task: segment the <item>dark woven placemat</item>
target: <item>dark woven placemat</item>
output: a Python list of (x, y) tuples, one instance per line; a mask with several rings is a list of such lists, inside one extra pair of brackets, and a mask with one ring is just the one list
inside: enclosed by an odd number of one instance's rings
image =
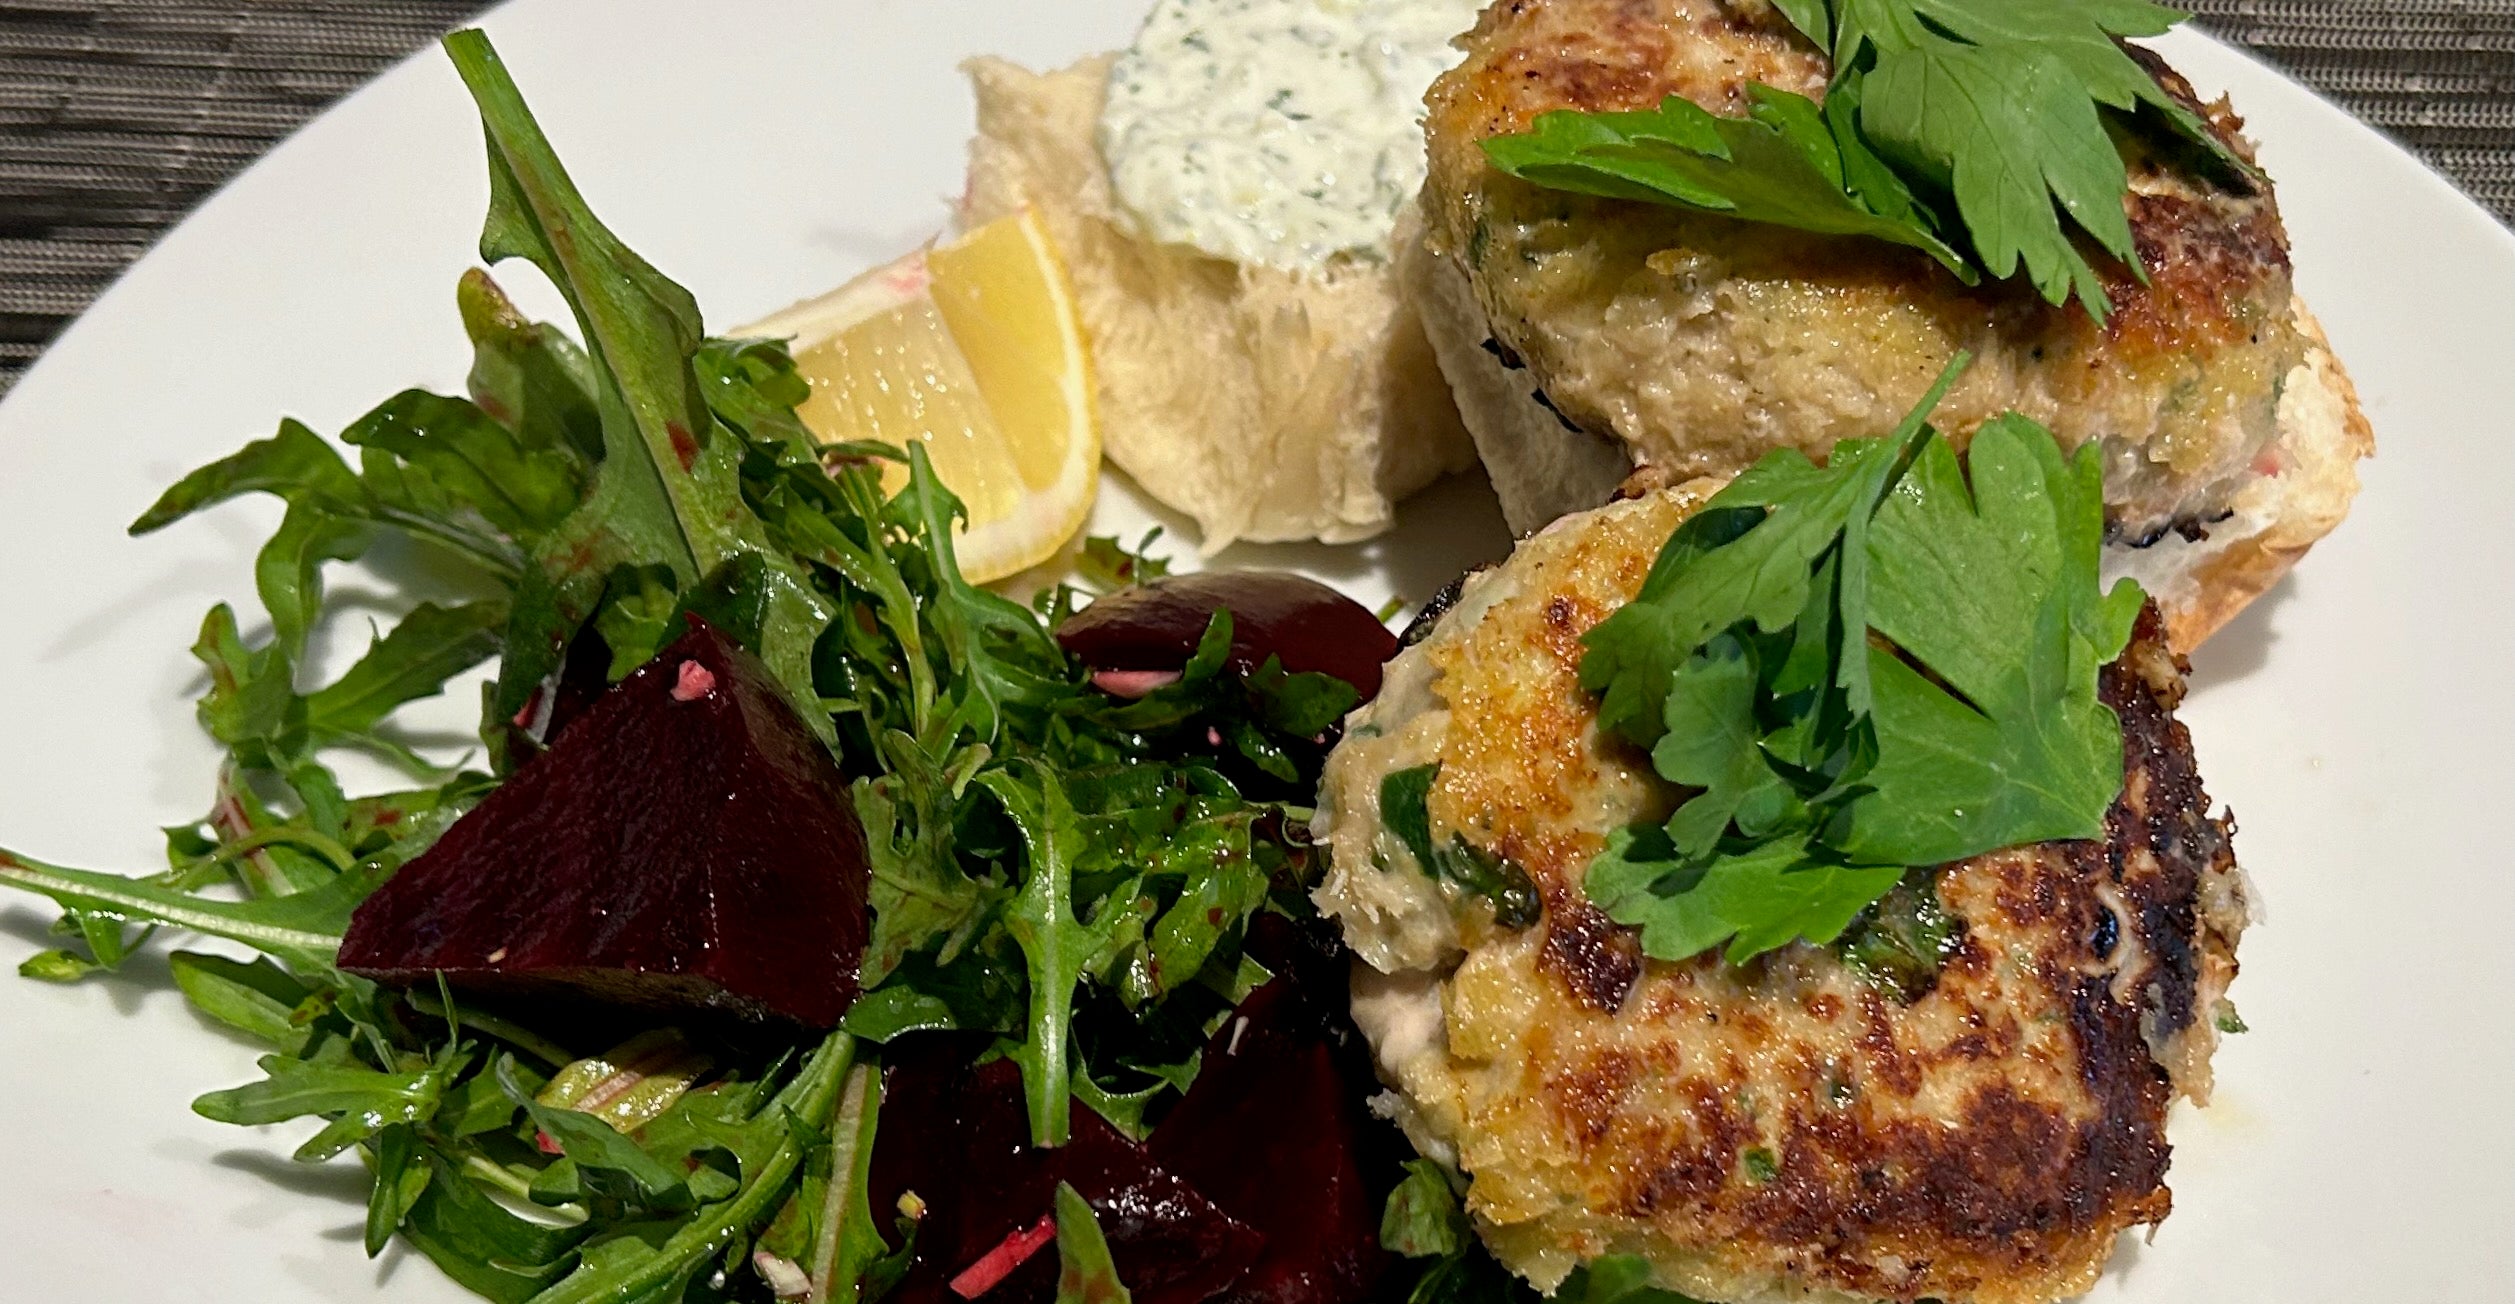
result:
[[(484, 6), (471, 0), (0, 0), (0, 393), (111, 279), (200, 198), (315, 113), (396, 59)], [(2503, 217), (2515, 222), (2515, 0), (2191, 0), (2205, 24), (2269, 57), (2410, 145)]]

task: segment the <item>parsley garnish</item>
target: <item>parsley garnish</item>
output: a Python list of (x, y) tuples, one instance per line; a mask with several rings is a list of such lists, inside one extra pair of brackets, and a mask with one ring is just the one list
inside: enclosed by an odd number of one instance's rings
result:
[(1940, 237), (1901, 179), (1847, 126), (1828, 121), (1849, 114), (1852, 97), (1835, 97), (1828, 110), (1795, 93), (1757, 84), (1750, 119), (1717, 117), (1681, 97), (1670, 96), (1655, 110), (1614, 113), (1548, 112), (1537, 117), (1530, 133), (1493, 138), (1484, 144), (1490, 158), (1506, 173), (1549, 188), (1680, 206), (1828, 234), (1867, 236), (1920, 248), (1970, 284), (1977, 276), (1967, 257)]
[(2002, 280), (2020, 272), (2054, 305), (2075, 297), (2100, 321), (2112, 307), (2097, 272), (2077, 246), (2080, 234), (2145, 280), (2122, 203), (2129, 177), (2109, 129), (2159, 122), (2233, 173), (2256, 174), (2121, 47), (2120, 38), (2159, 36), (2187, 15), (2141, 0), (1790, 0), (1778, 6), (1799, 30), (1833, 57), (1834, 72), (1823, 105), (1769, 86), (1753, 85), (1750, 119), (1719, 118), (1673, 95), (1656, 110), (1618, 113), (1549, 112), (1538, 116), (1529, 132), (1486, 140), (1486, 153), (1503, 172), (1547, 188), (1672, 205), (1826, 234), (1868, 236), (1924, 250), (1969, 284), (1982, 274)]
[(1931, 866), (2015, 844), (2096, 836), (2123, 779), (2119, 722), (2097, 698), (2097, 670), (2122, 652), (2144, 596), (2134, 583), (2101, 590), (2102, 474), (2092, 446), (2067, 459), (2048, 430), (2012, 413), (1979, 429), (1963, 461), (1924, 419), (1968, 361), (1960, 357), (1893, 436), (1839, 443), (1822, 469), (1792, 449), (1774, 452), (1714, 497), (1668, 541), (1638, 596), (1587, 634), (1581, 681), (1601, 696), (1601, 725), (1648, 749), (1660, 776), (1693, 792), (1665, 823), (1620, 830), (1587, 874), (1586, 891), (1619, 922), (1640, 927), (1646, 953), (1673, 961), (1725, 944), (1732, 963), (1801, 939), (1829, 943), (1912, 868)]
[(1383, 778), (1380, 791), (1383, 819), (1427, 876), (1456, 882), (1463, 890), (1492, 904), (1498, 926), (1515, 929), (1530, 926), (1542, 917), (1542, 902), (1525, 869), (1454, 834), (1446, 845), (1435, 846), (1431, 832), (1427, 797), (1439, 771), (1437, 763), (1392, 772)]

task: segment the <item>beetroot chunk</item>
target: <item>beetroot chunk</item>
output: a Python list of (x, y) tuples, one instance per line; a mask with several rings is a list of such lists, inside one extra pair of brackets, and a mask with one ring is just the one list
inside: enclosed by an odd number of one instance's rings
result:
[(1287, 671), (1326, 673), (1351, 683), (1366, 701), (1377, 693), (1383, 662), (1396, 651), (1396, 639), (1367, 608), (1322, 583), (1289, 572), (1225, 571), (1167, 577), (1102, 596), (1060, 625), (1056, 636), (1063, 649), (1096, 670), (1127, 672), (1179, 671), (1186, 665), (1216, 610), (1232, 612), (1233, 636), (1228, 665), (1243, 674), (1256, 669), (1272, 654)]
[(752, 1021), (785, 1020), (815, 1028), (833, 1027), (857, 995), (855, 971), (866, 939), (867, 843), (839, 768), (753, 655), (695, 618), (688, 634), (596, 700), (539, 755), (390, 879), (356, 911), (338, 956), (342, 969), (389, 983), (416, 983), (441, 970), (456, 987), (497, 994), (570, 996), (670, 1014), (719, 1011)]
[[(871, 1206), (886, 1224), (906, 1192), (923, 1202), (913, 1265), (885, 1304), (964, 1304), (949, 1282), (1048, 1214), (1058, 1181), (1070, 1182), (1094, 1210), (1120, 1278), (1138, 1304), (1197, 1304), (1227, 1290), (1260, 1253), (1258, 1233), (1231, 1217), (1080, 1103), (1072, 1105), (1070, 1143), (1054, 1149), (1031, 1146), (1019, 1069), (1005, 1059), (967, 1068), (965, 1050), (946, 1040), (895, 1058), (887, 1076), (870, 1186)], [(1052, 1250), (1033, 1254), (977, 1297), (986, 1304), (1047, 1304), (1056, 1294), (1057, 1254)]]
[(1261, 1232), (1266, 1250), (1222, 1298), (1234, 1304), (1351, 1304), (1366, 1298), (1388, 1264), (1377, 1241), (1378, 1203), (1365, 1180), (1361, 1160), (1368, 1120), (1362, 1110), (1369, 1087), (1330, 1045), (1322, 1012), (1314, 1009), (1293, 976), (1271, 980), (1244, 1000), (1211, 1038), (1191, 1089), (1154, 1132), (1149, 1143), (1154, 1160), (1186, 1179), (1227, 1213)]

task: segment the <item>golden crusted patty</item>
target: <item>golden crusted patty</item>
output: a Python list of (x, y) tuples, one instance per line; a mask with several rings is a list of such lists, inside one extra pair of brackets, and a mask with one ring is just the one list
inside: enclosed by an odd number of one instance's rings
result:
[[(1614, 1252), (1646, 1255), (1663, 1285), (1706, 1299), (2047, 1301), (2086, 1289), (2124, 1229), (2167, 1214), (2165, 1112), (2174, 1095), (2206, 1097), (2215, 1005), (2232, 977), (2245, 908), (2225, 821), (2210, 818), (2183, 728), (2172, 719), (2183, 676), (2151, 613), (2101, 689), (2124, 723), (2128, 783), (2100, 841), (2045, 844), (1987, 855), (1916, 878), (1958, 922), (1936, 975), (1888, 983), (1829, 949), (1798, 943), (1736, 969), (1713, 957), (1660, 963), (1588, 903), (1579, 884), (1610, 829), (1665, 814), (1676, 798), (1637, 751), (1601, 734), (1577, 675), (1581, 635), (1637, 590), (1661, 544), (1711, 486), (1698, 482), (1565, 519), (1474, 580), (1428, 639), (1393, 661), (1382, 696), (1354, 719), (1327, 767), (1319, 830), (1332, 864), (1318, 899), (1357, 950), (1356, 1015), (1373, 1040), (1408, 1134), (1470, 1176), (1468, 1206), (1504, 1262), (1548, 1289), (1580, 1261)], [(1378, 817), (1380, 777), (1434, 760), (1442, 766), (1428, 800), (1436, 842), (1455, 834), (1526, 869), (1545, 901), (1542, 921), (1523, 930), (1497, 927), (1489, 907), (1425, 877)]]
[[(2285, 234), (2268, 188), (2210, 178), (2135, 152), (2126, 207), (2149, 283), (2107, 263), (2114, 315), (2100, 328), (2076, 304), (2053, 308), (2020, 281), (1969, 290), (1924, 255), (1876, 241), (1825, 237), (1658, 206), (1539, 190), (1491, 168), (1479, 142), (1521, 130), (1547, 109), (1633, 110), (1678, 94), (1716, 113), (1742, 116), (1754, 81), (1821, 99), (1829, 62), (1764, 0), (1497, 0), (1466, 39), (1466, 62), (1437, 81), (1428, 97), (1430, 169), (1424, 204), (1432, 245), (1467, 272), (1497, 344), (1528, 366), (1549, 403), (1580, 429), (1625, 440), (1637, 460), (1685, 475), (1731, 475), (1778, 445), (1820, 454), (1838, 440), (1890, 429), (1960, 348), (1979, 359), (1940, 412), (1942, 426), (1960, 434), (2010, 408), (2048, 424), (2070, 446), (2099, 439), (2107, 451), (2108, 498), (2118, 536), (2135, 540), (2196, 529), (2226, 514), (2242, 480), (2278, 468), (2279, 394), (2310, 350), (2292, 301)], [(2200, 107), (2182, 78), (2135, 50), (2239, 152), (2251, 153), (2226, 105)]]

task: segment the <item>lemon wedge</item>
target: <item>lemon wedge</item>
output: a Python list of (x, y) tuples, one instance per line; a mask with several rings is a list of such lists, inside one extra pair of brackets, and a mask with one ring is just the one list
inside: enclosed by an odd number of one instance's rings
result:
[[(870, 439), (905, 449), (912, 441), (924, 444), (940, 479), (965, 502), (969, 518), (955, 544), (961, 568), (972, 581), (996, 580), (1047, 560), (1086, 523), (1096, 491), (1101, 451), (1088, 349), (1062, 261), (1040, 222), (1027, 209), (868, 272), (828, 295), (795, 306), (738, 332), (746, 336), (785, 336), (812, 396), (797, 411), (808, 430), (824, 442)], [(897, 490), (907, 473), (896, 466), (886, 471), (886, 487)]]

